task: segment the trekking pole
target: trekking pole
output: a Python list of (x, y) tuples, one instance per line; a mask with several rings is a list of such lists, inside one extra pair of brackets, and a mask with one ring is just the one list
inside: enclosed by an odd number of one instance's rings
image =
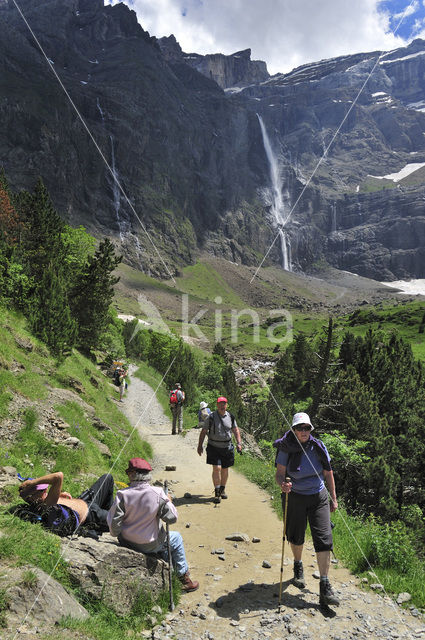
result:
[[(286, 493), (285, 499), (285, 503), (283, 523), (283, 531), (282, 550), (281, 559), (280, 576), (279, 599), (278, 604), (281, 605), (282, 591), (283, 576), (284, 556), (285, 543), (286, 533), (286, 527), (287, 515), (288, 499), (289, 493)], [(286, 476), (285, 483), (290, 482), (290, 478)]]
[[(169, 572), (169, 587), (170, 607), (170, 611), (173, 611), (175, 607), (173, 599), (172, 573), (172, 561), (170, 541), (169, 525), (170, 524), (166, 523), (166, 530), (167, 548), (168, 552)], [(164, 491), (167, 496), (168, 494), (168, 483), (165, 479), (164, 486)]]

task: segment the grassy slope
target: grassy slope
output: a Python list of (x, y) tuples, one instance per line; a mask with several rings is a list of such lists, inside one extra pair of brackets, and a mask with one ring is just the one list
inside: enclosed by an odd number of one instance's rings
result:
[[(155, 280), (125, 265), (120, 266), (119, 273), (122, 279), (117, 288), (116, 304), (121, 311), (144, 318), (137, 301), (137, 295), (141, 293), (154, 303), (169, 328), (179, 336), (182, 332), (182, 306), (181, 297), (184, 292), (189, 296), (189, 320), (199, 311), (205, 311), (197, 324), (208, 341), (196, 341), (197, 336), (193, 329), (188, 333), (202, 349), (209, 351), (217, 340), (216, 313), (220, 313), (222, 327), (221, 332), (223, 345), (237, 356), (262, 354), (267, 357), (273, 354), (275, 343), (269, 341), (267, 333), (272, 311), (280, 309), (290, 311), (293, 331), (314, 335), (326, 324), (329, 314), (338, 320), (338, 330), (341, 334), (347, 330), (363, 335), (369, 326), (387, 331), (396, 330), (409, 341), (416, 356), (425, 359), (425, 340), (419, 329), (425, 309), (425, 301), (412, 300), (407, 296), (400, 296), (376, 282), (344, 275), (332, 275), (328, 281), (286, 272), (278, 268), (270, 267), (261, 270), (256, 278), (250, 282), (255, 270), (220, 259), (203, 256), (194, 266), (186, 267), (181, 276), (176, 279), (176, 287), (170, 280), (166, 283)], [(362, 306), (358, 321), (354, 325), (350, 320), (350, 313), (361, 305), (366, 297), (380, 305), (375, 309), (372, 305)], [(255, 342), (252, 324), (254, 319), (249, 313), (243, 314), (244, 309), (251, 309), (253, 314), (258, 314), (259, 324), (259, 341)], [(231, 320), (232, 309), (234, 316), (239, 313), (237, 341), (232, 341)], [(283, 324), (273, 335), (291, 340), (291, 332), (287, 333), (288, 324)], [(218, 295), (223, 299), (219, 305), (214, 302)], [(287, 342), (283, 342), (280, 348), (285, 348)]]
[[(117, 390), (92, 362), (76, 352), (59, 364), (49, 354), (47, 348), (27, 331), (25, 318), (0, 307), (0, 430), (7, 427), (8, 421), (22, 418), (22, 425), (15, 442), (9, 444), (4, 440), (0, 446), (0, 465), (14, 466), (23, 475), (35, 477), (49, 471), (62, 470), (65, 475), (64, 489), (76, 496), (103, 472), (112, 472), (117, 481), (127, 481), (124, 471), (129, 457), (138, 456), (150, 458), (152, 454), (150, 446), (141, 440), (116, 405)], [(6, 505), (18, 501), (18, 484), (0, 492), (0, 501), (6, 506), (0, 507), (0, 532), (7, 534), (0, 536), (0, 555), (2, 563), (31, 564), (50, 572), (66, 586), (70, 586), (64, 559), (61, 555), (59, 538), (36, 525), (21, 521), (7, 513)], [(55, 406), (55, 413), (69, 423), (68, 434), (78, 437), (83, 444), (83, 449), (74, 449), (53, 443), (38, 428), (39, 403), (46, 403), (50, 388), (72, 389), (75, 381), (80, 382), (83, 390), (79, 397), (94, 408), (94, 414), (110, 427), (106, 430), (97, 431), (89, 415), (77, 401), (66, 401)], [(134, 615), (123, 621), (100, 606), (89, 606), (92, 616), (87, 622), (77, 624), (80, 630), (99, 640), (121, 640), (126, 628), (141, 628), (144, 610), (150, 610), (153, 604), (146, 598)], [(104, 442), (112, 452), (110, 460), (100, 453), (97, 442), (92, 439)], [(20, 408), (13, 413), (10, 409), (17, 398)], [(2, 605), (0, 597), (0, 627)]]

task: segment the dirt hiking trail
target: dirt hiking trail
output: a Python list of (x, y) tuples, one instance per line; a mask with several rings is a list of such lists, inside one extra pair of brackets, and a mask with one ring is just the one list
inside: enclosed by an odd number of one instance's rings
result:
[[(319, 580), (312, 575), (318, 569), (311, 543), (306, 543), (303, 558), (307, 587), (301, 591), (292, 585), (292, 556), (286, 544), (282, 604), (278, 612), (278, 599), (281, 553), (282, 525), (270, 505), (270, 496), (231, 468), (227, 490), (229, 498), (216, 506), (212, 501), (211, 467), (206, 465), (205, 452), (201, 459), (196, 452), (199, 430), (194, 428), (185, 435), (171, 435), (171, 424), (149, 386), (133, 376), (121, 409), (154, 450), (153, 473), (154, 480), (168, 481), (179, 516), (177, 523), (171, 527), (183, 535), (191, 576), (200, 582), (199, 591), (182, 595), (180, 604), (161, 625), (141, 635), (161, 640), (172, 639), (182, 640), (243, 638), (248, 640), (281, 639), (289, 636), (317, 640), (342, 640), (348, 638), (425, 638), (425, 620), (417, 613), (404, 610), (387, 597), (359, 588), (360, 581), (339, 564), (331, 563), (330, 581), (341, 600), (341, 605), (325, 612), (319, 608)], [(235, 532), (248, 535), (249, 542), (235, 542), (224, 539)], [(166, 465), (175, 465), (176, 471), (165, 471)], [(344, 526), (339, 519), (337, 526)]]

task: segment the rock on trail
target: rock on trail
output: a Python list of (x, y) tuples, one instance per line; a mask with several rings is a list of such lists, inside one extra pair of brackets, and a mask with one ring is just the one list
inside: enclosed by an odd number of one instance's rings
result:
[[(301, 591), (291, 584), (292, 562), (288, 546), (284, 565), (282, 606), (278, 609), (282, 524), (270, 507), (270, 496), (232, 469), (229, 476), (228, 491), (229, 499), (218, 505), (213, 504), (211, 469), (196, 451), (199, 431), (193, 428), (184, 436), (171, 436), (171, 420), (166, 417), (151, 388), (134, 376), (121, 408), (133, 425), (137, 427), (142, 438), (150, 442), (154, 451), (154, 480), (168, 480), (179, 514), (179, 520), (172, 528), (182, 533), (192, 576), (200, 582), (200, 590), (182, 596), (179, 607), (159, 626), (155, 627), (151, 637), (161, 640), (171, 639), (184, 640), (227, 640), (230, 635), (249, 640), (281, 640), (289, 635), (306, 640), (344, 640), (352, 638), (400, 639), (425, 638), (425, 620), (400, 607), (390, 598), (360, 588), (360, 580), (338, 564), (331, 563), (330, 579), (341, 600), (341, 606), (325, 612), (319, 608), (318, 581), (312, 577), (317, 568), (312, 543), (306, 542), (303, 556), (307, 587)], [(175, 465), (176, 471), (165, 471), (166, 465)], [(253, 538), (259, 538), (260, 542), (252, 544)], [(335, 518), (338, 526), (345, 526)], [(190, 521), (190, 528), (184, 527)]]

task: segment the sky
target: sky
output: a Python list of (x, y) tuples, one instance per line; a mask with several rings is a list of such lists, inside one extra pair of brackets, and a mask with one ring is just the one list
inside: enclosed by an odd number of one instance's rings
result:
[[(250, 47), (252, 51), (251, 59), (265, 60), (270, 73), (286, 72), (303, 64), (341, 55), (378, 50), (389, 50), (403, 46), (418, 36), (425, 39), (425, 0), (125, 0), (125, 4), (134, 9), (143, 28), (156, 37), (174, 35), (185, 52), (230, 54)], [(105, 0), (105, 4), (117, 4), (119, 0)]]

